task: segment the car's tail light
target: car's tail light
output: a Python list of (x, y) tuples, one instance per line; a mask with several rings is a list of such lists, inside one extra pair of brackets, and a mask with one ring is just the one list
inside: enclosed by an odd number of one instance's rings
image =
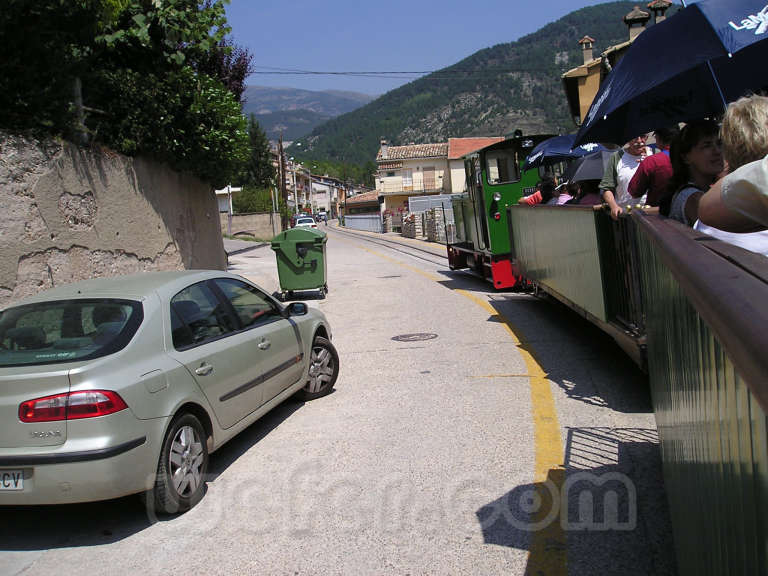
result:
[(80, 419), (108, 415), (126, 409), (127, 405), (116, 392), (103, 390), (90, 390), (86, 391), (79, 391), (43, 397), (23, 402), (19, 407), (19, 417), (22, 422), (41, 422)]

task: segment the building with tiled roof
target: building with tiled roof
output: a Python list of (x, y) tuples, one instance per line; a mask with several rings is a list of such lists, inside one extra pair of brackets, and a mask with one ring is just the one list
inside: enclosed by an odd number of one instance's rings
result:
[(464, 156), (485, 147), (503, 140), (503, 137), (477, 137), (473, 138), (449, 138), (448, 145), (449, 183), (446, 187), (451, 193), (463, 193), (466, 189), (466, 178), (463, 159)]
[(414, 144), (402, 146), (391, 146), (383, 139), (377, 155), (376, 190), (383, 199), (381, 206), (382, 213), (401, 214), (408, 206), (408, 199), (413, 196), (433, 195), (445, 193), (449, 188), (448, 156), (449, 146), (448, 142), (442, 143)]
[(447, 156), (448, 152), (448, 143), (413, 144), (404, 146), (387, 146), (386, 141), (382, 141), (382, 145), (376, 159), (377, 163), (381, 161), (392, 161), (416, 159), (439, 158), (443, 158)]
[[(636, 6), (623, 19), (628, 28), (628, 40), (608, 48), (597, 58), (593, 57), (593, 45), (596, 40), (586, 35), (578, 42), (582, 46), (583, 64), (565, 72), (562, 76), (563, 86), (570, 111), (576, 125), (580, 125), (599, 89), (601, 83), (611, 70), (618, 62), (634, 40), (645, 28), (651, 17), (650, 13), (646, 12)], [(646, 6), (653, 14), (654, 25), (665, 18), (665, 12), (672, 4), (666, 0), (653, 0)]]

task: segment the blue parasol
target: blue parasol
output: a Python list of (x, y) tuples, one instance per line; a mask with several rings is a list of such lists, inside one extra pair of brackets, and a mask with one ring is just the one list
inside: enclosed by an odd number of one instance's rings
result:
[(623, 144), (638, 135), (679, 122), (720, 114), (725, 110), (726, 104), (746, 94), (768, 88), (768, 44), (762, 41), (768, 38), (768, 6), (764, 0), (702, 0), (690, 5), (640, 34), (602, 84), (576, 137), (575, 142), (597, 141)]
[(574, 141), (577, 134), (568, 134), (553, 137), (539, 143), (531, 152), (526, 159), (522, 170), (524, 170), (570, 160), (601, 150), (605, 149), (602, 145), (594, 143), (587, 143), (574, 147)]

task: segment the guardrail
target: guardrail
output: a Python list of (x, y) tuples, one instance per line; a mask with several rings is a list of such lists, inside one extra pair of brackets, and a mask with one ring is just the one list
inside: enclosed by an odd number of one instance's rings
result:
[(631, 215), (637, 227), (637, 245), (645, 299), (648, 342), (648, 366), (680, 573), (693, 575), (768, 574), (768, 463), (766, 410), (768, 401), (768, 259), (722, 243), (669, 220), (640, 213)]

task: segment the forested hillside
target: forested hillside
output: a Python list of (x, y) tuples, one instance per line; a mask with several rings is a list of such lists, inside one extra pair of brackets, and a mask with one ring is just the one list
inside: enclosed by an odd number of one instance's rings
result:
[[(309, 137), (301, 139), (301, 146), (294, 144), (290, 153), (304, 159), (325, 160), (361, 164), (374, 159), (382, 136), (395, 145), (441, 141), (454, 137), (507, 134), (518, 128), (526, 133), (574, 131), (575, 127), (569, 115), (560, 74), (584, 62), (578, 40), (587, 34), (595, 39), (595, 56), (609, 46), (628, 40), (628, 30), (622, 19), (636, 4), (631, 2), (614, 2), (580, 9), (516, 41), (484, 49), (453, 65), (405, 85), (352, 112), (333, 119), (315, 129)], [(515, 6), (510, 5), (510, 17), (514, 16)]]

